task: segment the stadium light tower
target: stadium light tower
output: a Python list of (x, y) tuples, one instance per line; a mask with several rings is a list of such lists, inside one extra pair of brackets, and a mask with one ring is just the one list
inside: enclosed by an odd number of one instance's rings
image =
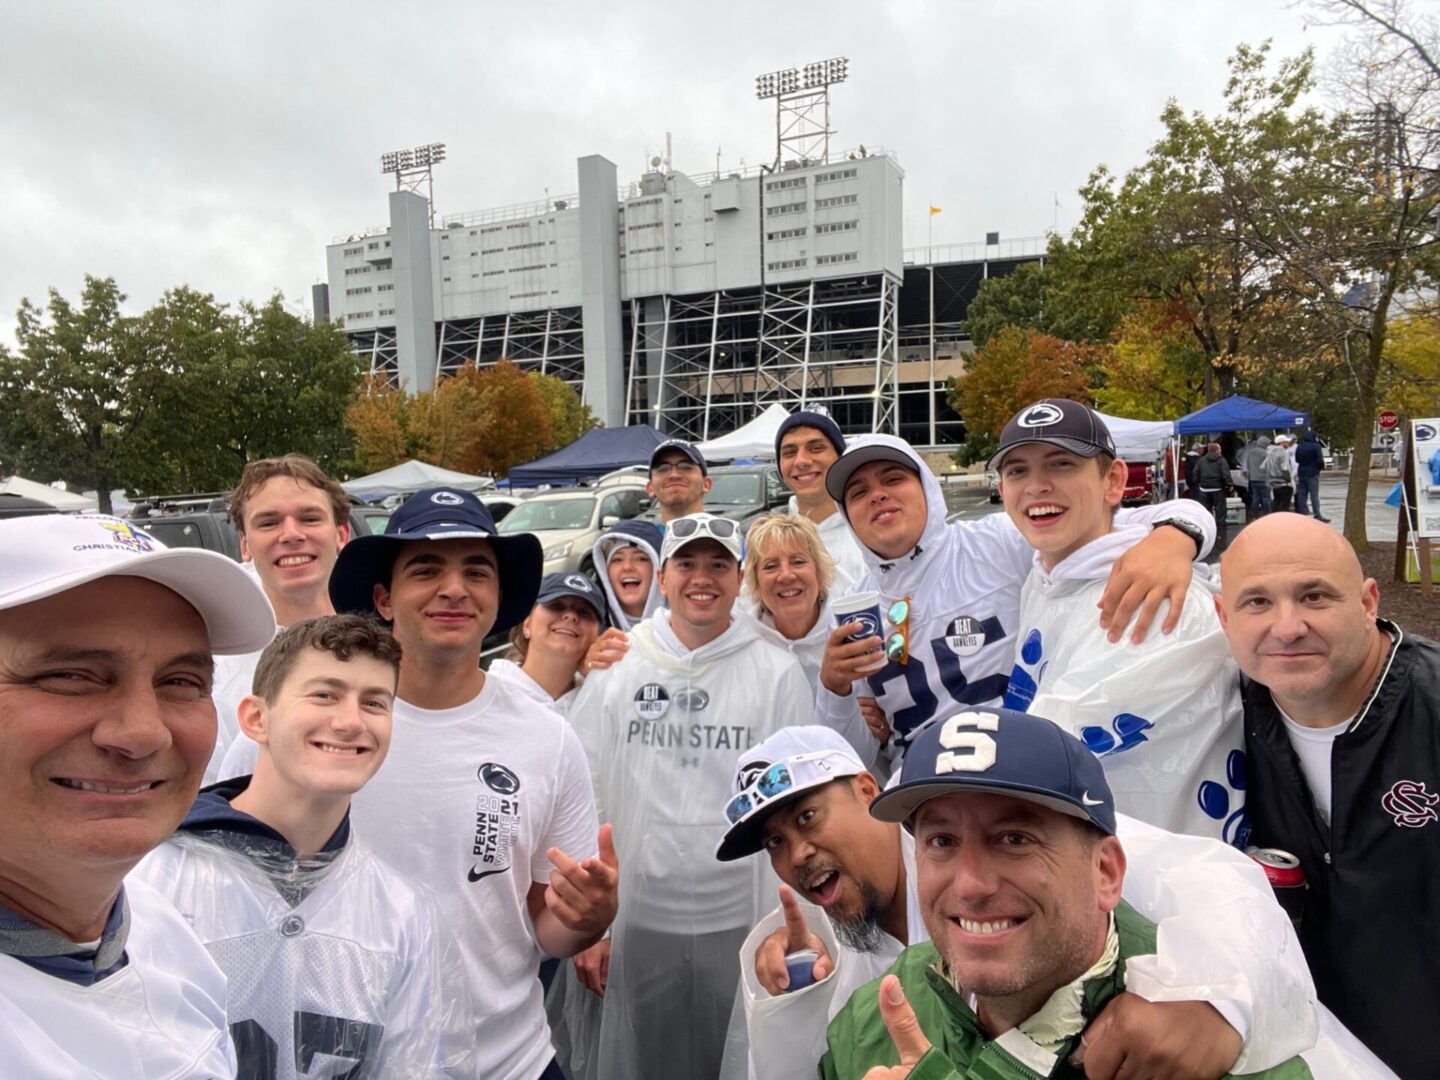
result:
[(830, 131), (829, 122), (829, 88), (846, 80), (848, 73), (848, 58), (838, 57), (761, 75), (756, 78), (756, 97), (762, 99), (773, 98), (776, 102), (776, 155), (774, 168), (779, 169), (785, 159), (815, 164), (828, 161)]
[(394, 174), (396, 179), (396, 191), (407, 190), (421, 195), (423, 186), (429, 207), (430, 227), (434, 228), (435, 216), (433, 192), (433, 167), (445, 159), (446, 147), (444, 143), (431, 143), (409, 149), (387, 152), (381, 155), (381, 174)]

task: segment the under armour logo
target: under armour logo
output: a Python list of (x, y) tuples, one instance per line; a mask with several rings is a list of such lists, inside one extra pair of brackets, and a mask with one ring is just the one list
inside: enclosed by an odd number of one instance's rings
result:
[(700, 760), (698, 756), (692, 757), (681, 757), (680, 761), (681, 767), (694, 767), (698, 768), (700, 764)]
[(1399, 827), (1418, 828), (1432, 821), (1440, 820), (1440, 816), (1434, 808), (1440, 801), (1440, 794), (1429, 794), (1424, 783), (1411, 780), (1402, 780), (1396, 782), (1381, 799), (1382, 808), (1393, 817)]

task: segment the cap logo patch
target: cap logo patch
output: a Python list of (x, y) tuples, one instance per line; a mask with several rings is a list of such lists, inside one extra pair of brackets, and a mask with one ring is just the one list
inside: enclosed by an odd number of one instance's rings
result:
[(593, 592), (593, 587), (588, 578), (580, 574), (570, 574), (563, 579), (565, 584), (572, 588), (582, 592), (589, 593)]
[(147, 534), (137, 531), (130, 524), (118, 519), (102, 519), (98, 520), (102, 528), (110, 532), (115, 543), (129, 550), (137, 552), (147, 552), (155, 550), (155, 542)]
[(439, 491), (431, 495), (431, 501), (436, 504), (450, 506), (461, 505), (464, 501), (461, 496), (449, 491)]
[(1017, 420), (1018, 425), (1025, 428), (1033, 428), (1050, 426), (1059, 422), (1064, 418), (1063, 410), (1058, 406), (1048, 403), (1041, 403), (1030, 407)]
[(987, 712), (963, 712), (947, 719), (942, 726), (939, 741), (945, 751), (937, 755), (934, 771), (937, 776), (957, 772), (985, 772), (997, 761), (997, 747), (994, 739), (984, 732), (998, 731), (999, 715)]

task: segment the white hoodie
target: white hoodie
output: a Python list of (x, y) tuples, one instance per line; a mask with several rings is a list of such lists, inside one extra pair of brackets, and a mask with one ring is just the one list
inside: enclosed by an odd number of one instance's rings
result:
[[(816, 526), (822, 542), (834, 562), (837, 574), (836, 586), (832, 593), (843, 596), (843, 590), (863, 577), (866, 569), (862, 554), (862, 547), (849, 527), (844, 514), (838, 509)], [(791, 495), (787, 510), (793, 516), (800, 516), (797, 499)]]
[[(861, 545), (867, 572), (854, 591), (879, 591), (882, 614), (893, 600), (910, 599), (910, 658), (905, 666), (892, 661), (878, 673), (854, 684), (851, 694), (868, 692), (878, 701), (895, 733), (895, 745), (902, 753), (915, 731), (935, 716), (958, 706), (998, 706), (1008, 686), (1019, 622), (1021, 589), (1034, 561), (1032, 548), (1004, 513), (947, 524), (943, 492), (938, 481), (908, 443), (889, 435), (868, 435), (855, 440), (849, 449), (869, 445), (893, 446), (913, 462), (923, 484), (927, 505), (927, 520), (917, 548), (895, 560), (885, 560)], [(1213, 518), (1198, 501), (1176, 500), (1162, 504), (1117, 512), (1116, 523), (1147, 525), (1170, 518), (1183, 518), (1201, 530), (1206, 539), (1200, 555), (1207, 553), (1216, 533)], [(848, 708), (848, 698), (836, 696), (822, 686), (816, 696), (816, 722), (835, 727)], [(1098, 624), (1098, 611), (1086, 616)]]
[(1214, 608), (1213, 593), (1200, 581), (1192, 581), (1177, 630), (1167, 636), (1159, 631), (1169, 604), (1163, 606), (1143, 643), (1110, 643), (1093, 616), (1114, 561), (1147, 533), (1143, 527), (1128, 524), (1081, 547), (1046, 573), (1037, 557), (1023, 590), (1014, 664), (1005, 706), (1048, 718), (1090, 746), (1104, 767), (1119, 811), (1170, 831), (1214, 837), (1244, 848), (1250, 830), (1244, 808), (1244, 737), (1238, 673)]
[[(594, 543), (592, 557), (597, 569), (601, 586), (607, 598), (610, 625), (628, 632), (636, 623), (653, 615), (664, 603), (658, 584), (658, 570), (661, 563), (658, 550), (640, 537), (623, 532), (612, 531), (604, 534)], [(653, 566), (651, 583), (644, 610), (638, 619), (628, 616), (619, 603), (609, 578), (608, 567), (611, 556), (624, 546), (635, 546), (648, 554)]]

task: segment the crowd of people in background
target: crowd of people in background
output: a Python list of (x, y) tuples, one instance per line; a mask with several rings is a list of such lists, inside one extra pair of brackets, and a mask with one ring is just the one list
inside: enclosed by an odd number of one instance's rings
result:
[[(0, 961), (0, 1072), (19, 1077), (463, 1077), (516, 1080), (1060, 1077), (1431, 1077), (1436, 1067), (1422, 1024), (1440, 1011), (1440, 935), (1428, 918), (1440, 873), (1440, 647), (1378, 616), (1379, 591), (1318, 505), (1322, 451), (1313, 434), (1261, 436), (1229, 461), (1214, 442), (1189, 451), (1184, 499), (1122, 510), (1127, 469), (1101, 416), (1074, 400), (1042, 399), (1012, 417), (993, 457), (1005, 513), (952, 522), (939, 481), (912, 446), (886, 434), (847, 439), (823, 410), (788, 417), (774, 447), (791, 505), (741, 527), (704, 509), (709, 463), (688, 441), (662, 442), (647, 465), (657, 520), (613, 523), (593, 546), (594, 571), (544, 575), (536, 537), (502, 533), (474, 493), (443, 486), (413, 493), (377, 535), (351, 537), (344, 489), (298, 455), (250, 463), (228, 503), (247, 566), (199, 549), (167, 550), (135, 524), (93, 514), (0, 521)], [(1231, 491), (1242, 491), (1251, 520), (1210, 568)], [(501, 636), (510, 652), (481, 663)]]

